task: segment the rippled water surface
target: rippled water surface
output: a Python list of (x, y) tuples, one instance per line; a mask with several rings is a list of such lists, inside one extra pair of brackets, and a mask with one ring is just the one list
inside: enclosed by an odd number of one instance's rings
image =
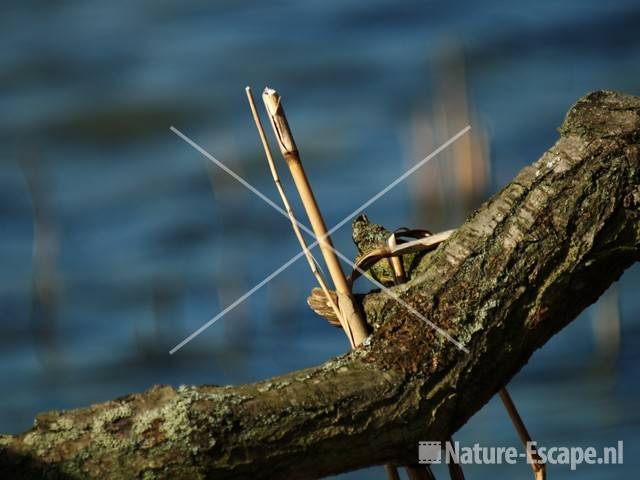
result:
[[(299, 251), (285, 220), (168, 130), (174, 125), (275, 200), (276, 196), (247, 107), (243, 87), (273, 85), (283, 94), (296, 137), (328, 224), (337, 222), (438, 145), (422, 143), (418, 119), (434, 110), (451, 75), (447, 58), (457, 58), (457, 77), (465, 80), (472, 130), (483, 135), (491, 172), (486, 194), (495, 192), (557, 139), (556, 129), (570, 105), (587, 91), (603, 88), (640, 94), (640, 10), (635, 2), (538, 2), (520, 6), (505, 2), (329, 2), (135, 2), (67, 2), (63, 7), (28, 1), (3, 7), (0, 65), (0, 263), (0, 432), (16, 432), (29, 428), (36, 412), (86, 405), (159, 384), (248, 382), (316, 364), (348, 348), (342, 334), (308, 311), (304, 300), (314, 281), (300, 260), (173, 356), (167, 351)], [(608, 296), (540, 350), (511, 384), (511, 391), (535, 438), (548, 445), (609, 445), (625, 440), (625, 465), (616, 468), (584, 467), (579, 478), (631, 478), (638, 468), (640, 305), (640, 269), (631, 268)], [(394, 228), (439, 215), (424, 211), (414, 192), (422, 185), (412, 177), (366, 210), (372, 219)], [(455, 436), (463, 443), (513, 445), (517, 438), (496, 398)], [(468, 468), (470, 478), (531, 478), (526, 465)], [(345, 254), (354, 255), (347, 226), (335, 234), (335, 243)], [(381, 469), (349, 474), (343, 478), (383, 478)], [(569, 469), (557, 468), (552, 478), (569, 478)], [(456, 220), (450, 217), (433, 222), (450, 227)]]

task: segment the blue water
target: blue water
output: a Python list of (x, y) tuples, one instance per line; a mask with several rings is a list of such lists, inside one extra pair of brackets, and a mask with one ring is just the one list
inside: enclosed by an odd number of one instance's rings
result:
[[(505, 2), (283, 2), (268, 5), (255, 2), (100, 2), (93, 0), (56, 6), (30, 1), (4, 6), (1, 18), (0, 93), (0, 265), (0, 431), (13, 433), (29, 428), (37, 411), (83, 406), (158, 384), (233, 383), (252, 381), (316, 364), (348, 348), (341, 332), (329, 328), (306, 308), (305, 297), (314, 284), (303, 260), (298, 262), (172, 357), (167, 351), (299, 251), (286, 221), (168, 130), (174, 125), (275, 200), (276, 196), (244, 98), (244, 85), (276, 87), (283, 95), (295, 134), (328, 224), (333, 225), (428, 152), (410, 147), (414, 115), (431, 107), (440, 75), (438, 59), (451, 48), (463, 52), (468, 99), (475, 113), (472, 128), (488, 133), (493, 193), (554, 142), (557, 128), (570, 105), (587, 91), (603, 88), (640, 94), (640, 6), (631, 1), (521, 4)], [(621, 320), (621, 342), (613, 363), (597, 356), (589, 311), (544, 347), (512, 382), (511, 392), (536, 439), (542, 444), (607, 446), (625, 440), (625, 464), (617, 467), (581, 467), (580, 478), (630, 478), (640, 465), (637, 365), (640, 342), (639, 267), (633, 267), (616, 286)], [(464, 444), (516, 445), (516, 436), (495, 398), (455, 436)], [(418, 210), (405, 183), (367, 209), (370, 217), (391, 227), (409, 225)], [(531, 478), (527, 466), (467, 468), (470, 478)], [(34, 218), (39, 210), (43, 219), (44, 261), (34, 262)], [(354, 255), (347, 226), (333, 236), (343, 253)], [(33, 279), (53, 278), (54, 295), (37, 295)], [(383, 478), (379, 469), (349, 474), (343, 478)], [(556, 467), (552, 478), (570, 478), (568, 468)]]

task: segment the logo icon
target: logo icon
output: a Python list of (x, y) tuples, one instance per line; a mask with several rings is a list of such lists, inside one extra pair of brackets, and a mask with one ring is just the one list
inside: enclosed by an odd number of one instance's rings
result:
[(419, 441), (419, 464), (437, 464), (441, 463), (441, 454), (442, 456), (441, 442), (435, 442)]

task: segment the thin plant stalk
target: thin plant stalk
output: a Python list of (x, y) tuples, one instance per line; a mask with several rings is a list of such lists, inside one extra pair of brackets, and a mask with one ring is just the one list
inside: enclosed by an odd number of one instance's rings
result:
[[(406, 275), (404, 267), (402, 261), (402, 257), (394, 255), (388, 259), (394, 275), (394, 281), (396, 285), (401, 284), (406, 282)], [(397, 243), (395, 233), (392, 233), (389, 237), (387, 241), (388, 246), (391, 251), (397, 247)]]
[(338, 306), (342, 316), (348, 328), (346, 333), (353, 347), (359, 345), (368, 335), (368, 328), (353, 297), (350, 285), (341, 267), (337, 256), (334, 251), (325, 223), (305, 172), (278, 93), (274, 90), (266, 88), (262, 97), (279, 146), (282, 154), (286, 161), (326, 263), (338, 297)]
[(337, 305), (333, 300), (323, 276), (318, 270), (316, 263), (310, 251), (299, 227), (290, 204), (281, 183), (262, 123), (257, 112), (252, 92), (250, 87), (245, 88), (246, 93), (254, 121), (261, 140), (273, 179), (286, 211), (291, 223), (292, 228), (304, 253), (312, 273), (325, 295), (327, 303), (332, 309), (338, 318), (341, 318), (340, 312)]
[(518, 412), (512, 399), (506, 388), (502, 388), (499, 392), (500, 397), (519, 436), (521, 441), (525, 445), (532, 467), (534, 474), (536, 480), (545, 480), (546, 476), (546, 469), (535, 449), (527, 448), (532, 440), (524, 423)]

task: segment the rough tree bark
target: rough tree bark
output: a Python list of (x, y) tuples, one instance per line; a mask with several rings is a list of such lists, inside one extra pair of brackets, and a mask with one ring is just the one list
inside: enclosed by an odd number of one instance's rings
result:
[(527, 362), (532, 353), (588, 306), (640, 256), (640, 98), (609, 92), (594, 92), (579, 100), (566, 116), (559, 141), (536, 162), (522, 170), (510, 184), (480, 207), (447, 242), (423, 260), (420, 274), (409, 283), (394, 288), (403, 299), (470, 349), (466, 355), (398, 304), (377, 292), (364, 296), (363, 305), (368, 322), (376, 327), (373, 335), (359, 349), (315, 367), (254, 384), (229, 387), (195, 386), (176, 388), (162, 386), (84, 409), (38, 414), (34, 428), (18, 436), (0, 436), (0, 478), (78, 478), (140, 479), (310, 478), (376, 464), (416, 462), (418, 440), (443, 440), (458, 429)]

